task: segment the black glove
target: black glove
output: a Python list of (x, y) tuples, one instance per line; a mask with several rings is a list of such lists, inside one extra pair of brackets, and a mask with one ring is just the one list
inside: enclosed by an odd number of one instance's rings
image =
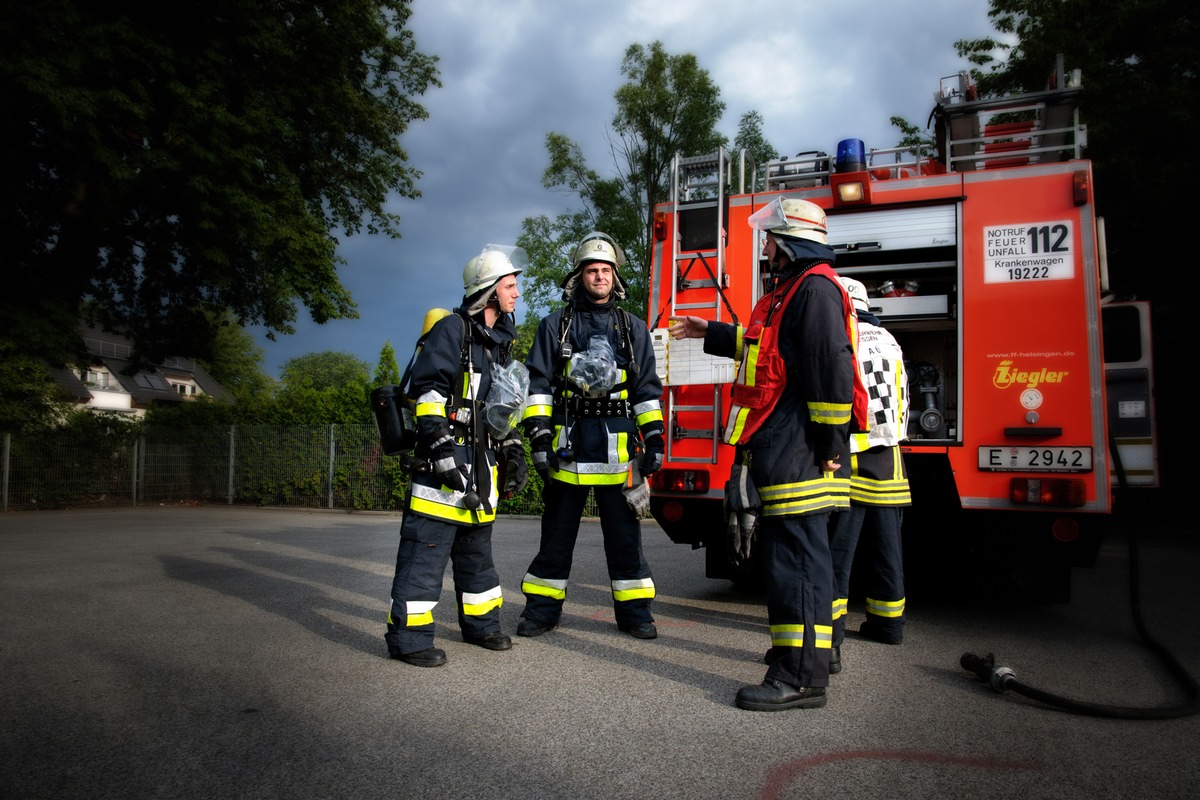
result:
[(534, 467), (544, 481), (548, 480), (551, 471), (557, 469), (558, 465), (557, 459), (552, 447), (553, 437), (550, 430), (544, 428), (533, 432), (531, 440), (531, 453)]
[(656, 472), (663, 466), (664, 444), (663, 436), (657, 432), (644, 438), (639, 466), (642, 476), (648, 476)]
[(524, 451), (518, 439), (514, 442), (505, 444), (501, 449), (501, 454), (503, 461), (504, 478), (503, 489), (503, 497), (507, 499), (517, 496), (524, 490), (528, 479), (528, 468), (524, 456)]
[(466, 476), (465, 464), (458, 458), (453, 438), (447, 430), (438, 438), (429, 445), (430, 462), (435, 472), (446, 487), (459, 492), (465, 492), (468, 487)]

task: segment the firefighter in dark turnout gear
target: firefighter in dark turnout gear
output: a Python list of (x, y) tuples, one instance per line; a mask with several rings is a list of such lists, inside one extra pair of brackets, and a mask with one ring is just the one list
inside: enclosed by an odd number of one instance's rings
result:
[(618, 629), (642, 640), (658, 636), (650, 606), (656, 593), (651, 570), (643, 554), (640, 521), (623, 494), (635, 457), (643, 477), (660, 468), (664, 452), (661, 391), (652, 344), (645, 323), (615, 305), (626, 293), (619, 273), (626, 260), (618, 245), (604, 233), (592, 233), (573, 252), (573, 270), (563, 284), (566, 306), (542, 319), (526, 362), (531, 379), (525, 419), (533, 461), (545, 485), (540, 547), (521, 584), (527, 603), (516, 632), (522, 636), (538, 636), (560, 624), (581, 517), (589, 492), (594, 492), (600, 519)]
[(446, 652), (434, 646), (433, 611), (440, 598), (447, 561), (452, 562), (458, 621), (464, 641), (491, 650), (509, 650), (511, 639), (500, 631), (501, 585), (492, 557), (491, 532), (502, 485), (506, 497), (521, 492), (527, 473), (520, 435), (514, 430), (505, 434), (488, 428), (483, 421), (493, 383), (492, 368), (511, 364), (510, 349), (516, 333), (513, 311), (520, 294), (516, 278), (524, 262), (524, 251), (506, 246), (489, 245), (465, 266), (463, 305), (433, 324), (413, 365), (410, 389), (418, 428), (417, 465), (412, 473), (401, 531), (385, 638), (390, 656), (416, 666), (431, 667), (446, 663)]
[(908, 382), (901, 347), (871, 311), (866, 287), (860, 282), (848, 277), (839, 278), (853, 302), (858, 320), (858, 359), (868, 394), (868, 429), (851, 434), (851, 509), (833, 514), (830, 526), (830, 544), (834, 562), (835, 584), (833, 650), (840, 670), (840, 648), (844, 639), (851, 569), (857, 552), (861, 547), (867, 574), (861, 581), (865, 590), (866, 619), (858, 630), (863, 637), (887, 644), (899, 644), (903, 641), (905, 598), (901, 530), (904, 507), (911, 506), (911, 493), (899, 443), (907, 437), (908, 411)]
[(766, 578), (771, 646), (766, 659), (770, 666), (761, 685), (742, 687), (735, 698), (738, 708), (767, 711), (825, 706), (832, 632), (833, 569), (826, 526), (831, 512), (849, 507), (849, 436), (852, 417), (865, 418), (866, 398), (857, 375), (853, 344), (857, 341), (851, 302), (832, 269), (833, 251), (827, 246), (825, 214), (816, 204), (796, 199), (777, 200), (750, 216), (750, 226), (766, 232), (763, 252), (772, 273), (770, 285), (755, 307), (746, 329), (691, 316), (675, 319), (670, 328), (673, 338), (704, 338), (704, 351), (740, 360), (724, 441), (736, 446), (737, 462), (747, 468), (761, 502), (754, 547)]

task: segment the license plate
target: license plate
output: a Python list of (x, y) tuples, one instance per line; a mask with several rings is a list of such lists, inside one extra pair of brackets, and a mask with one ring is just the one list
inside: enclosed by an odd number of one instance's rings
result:
[(985, 446), (978, 449), (978, 466), (980, 470), (997, 471), (1070, 472), (1092, 472), (1092, 447), (1044, 447), (1022, 446)]

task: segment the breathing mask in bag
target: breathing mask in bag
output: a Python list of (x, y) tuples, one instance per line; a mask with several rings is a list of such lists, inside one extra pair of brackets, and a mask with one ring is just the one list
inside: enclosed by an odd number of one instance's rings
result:
[(613, 347), (605, 336), (594, 336), (590, 338), (587, 351), (571, 355), (566, 376), (586, 397), (604, 397), (619, 382), (620, 374)]
[(521, 421), (527, 402), (530, 379), (527, 368), (519, 361), (514, 360), (506, 366), (492, 365), (491, 382), (487, 397), (484, 401), (484, 421), (489, 433), (493, 439), (498, 441), (508, 435)]
[(733, 563), (739, 566), (746, 563), (750, 559), (752, 546), (757, 530), (757, 518), (762, 505), (756, 488), (750, 478), (750, 466), (736, 462), (731, 469), (730, 477), (726, 484), (723, 504), (723, 508), (727, 523), (728, 540)]

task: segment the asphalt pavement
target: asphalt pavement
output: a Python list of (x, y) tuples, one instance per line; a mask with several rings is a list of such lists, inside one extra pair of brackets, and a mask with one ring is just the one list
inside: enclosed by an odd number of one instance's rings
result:
[[(951, 597), (910, 602), (905, 643), (890, 647), (848, 636), (826, 708), (767, 713), (738, 710), (732, 702), (738, 687), (762, 681), (768, 636), (762, 596), (703, 576), (703, 552), (674, 544), (651, 522), (644, 523), (646, 553), (657, 583), (657, 640), (636, 640), (615, 629), (598, 522), (582, 524), (563, 622), (555, 631), (495, 653), (461, 642), (449, 579), (434, 615), (448, 664), (425, 670), (388, 659), (383, 636), (400, 515), (204, 506), (20, 512), (0, 516), (0, 798), (96, 798), (570, 798), (823, 798), (1194, 798), (1200, 791), (1200, 715), (1190, 713), (1200, 669), (1200, 622), (1193, 591), (1200, 564), (1200, 532), (1140, 535), (1132, 552), (1123, 536), (1104, 543), (1095, 567), (1076, 570), (1071, 603), (1038, 607), (966, 604)], [(501, 518), (493, 544), (504, 588), (503, 626), (512, 635), (525, 602), (518, 585), (538, 545), (535, 519)], [(996, 692), (959, 664), (965, 652), (994, 656), (1025, 687), (1078, 704), (1080, 713), (1012, 691)], [(864, 618), (860, 600), (851, 600), (850, 631)], [(1130, 555), (1137, 561), (1137, 592), (1130, 592)], [(1118, 716), (1085, 713), (1100, 706), (1120, 708)], [(1154, 647), (1138, 634), (1134, 620), (1143, 620)]]

